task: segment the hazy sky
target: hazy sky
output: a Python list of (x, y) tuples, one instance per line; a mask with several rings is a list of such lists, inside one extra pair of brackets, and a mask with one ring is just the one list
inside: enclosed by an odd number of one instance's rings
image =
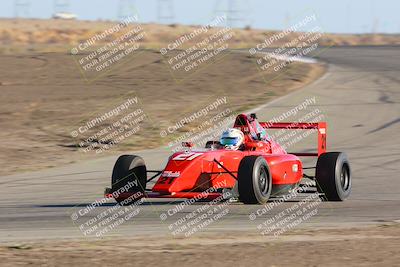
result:
[[(315, 13), (318, 17), (319, 21), (325, 32), (355, 33), (374, 32), (400, 33), (400, 0), (337, 0), (333, 1), (323, 0), (278, 0), (273, 1), (267, 0), (150, 0), (131, 0), (139, 14), (140, 22), (155, 22), (159, 20), (158, 11), (162, 11), (162, 17), (168, 17), (171, 13), (174, 17), (170, 20), (164, 18), (162, 22), (168, 22), (188, 24), (205, 24), (216, 14), (232, 9), (230, 17), (238, 19), (233, 26), (242, 27), (249, 24), (252, 28), (274, 29), (282, 29), (296, 22), (299, 17), (306, 11)], [(58, 0), (58, 2), (69, 2), (68, 11), (77, 14), (79, 18), (91, 20), (104, 19), (114, 20), (118, 18), (120, 2), (124, 0)], [(30, 2), (29, 14), (24, 14), (24, 9), (20, 7), (19, 12), (22, 17), (47, 18), (51, 17), (55, 10), (54, 0), (0, 0), (0, 17), (13, 17), (15, 13), (15, 2)], [(172, 3), (172, 13), (169, 8), (168, 3)], [(160, 6), (159, 2), (165, 3)]]

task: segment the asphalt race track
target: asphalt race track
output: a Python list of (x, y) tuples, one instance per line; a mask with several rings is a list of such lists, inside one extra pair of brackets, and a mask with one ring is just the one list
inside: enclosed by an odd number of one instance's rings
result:
[[(400, 124), (400, 47), (365, 47), (353, 48), (349, 47), (337, 48), (333, 47), (319, 51), (318, 59), (329, 64), (327, 74), (317, 81), (303, 89), (272, 102), (258, 109), (257, 113), (261, 121), (278, 116), (309, 98), (316, 97), (316, 103), (306, 110), (319, 109), (328, 123), (328, 150), (333, 151), (344, 151), (348, 153), (353, 173), (353, 189), (350, 199), (344, 202), (324, 202), (319, 205), (317, 214), (297, 227), (342, 227), (395, 221), (400, 219), (400, 144), (399, 140)], [(26, 240), (40, 238), (75, 238), (84, 237), (78, 226), (108, 209), (114, 207), (114, 202), (98, 207), (85, 216), (73, 222), (71, 216), (95, 200), (101, 198), (104, 187), (109, 186), (111, 171), (116, 157), (108, 157), (39, 172), (0, 177), (0, 240), (7, 241)], [(145, 201), (141, 206), (139, 214), (107, 234), (107, 236), (151, 235), (170, 234), (169, 225), (198, 207), (204, 203), (194, 204), (161, 222), (160, 215), (175, 207), (181, 200), (171, 203), (167, 200)], [(228, 205), (229, 212), (221, 219), (202, 230), (207, 232), (224, 231), (231, 233), (235, 230), (258, 232), (257, 225), (293, 204), (293, 202), (287, 202), (252, 221), (248, 217), (262, 206), (233, 203)], [(150, 169), (161, 169), (170, 153), (165, 148), (151, 151), (134, 152), (144, 157)], [(315, 139), (310, 137), (294, 148), (300, 150), (314, 147)], [(295, 117), (302, 116), (304, 110)]]

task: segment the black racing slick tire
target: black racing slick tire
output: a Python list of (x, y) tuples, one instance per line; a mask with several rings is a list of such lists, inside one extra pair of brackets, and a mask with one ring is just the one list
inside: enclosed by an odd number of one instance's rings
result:
[(265, 159), (261, 156), (247, 156), (242, 159), (239, 165), (237, 178), (238, 180), (238, 187), (239, 197), (240, 201), (246, 204), (265, 204), (268, 200), (271, 194), (272, 186), (272, 179), (270, 171), (267, 163)]
[(316, 167), (316, 179), (317, 189), (319, 193), (323, 193), (327, 201), (342, 201), (349, 197), (350, 193), (351, 193), (352, 183), (350, 165), (346, 154), (342, 152), (327, 152), (329, 153), (324, 153), (319, 156)]
[[(141, 157), (134, 155), (121, 155), (117, 160), (114, 166), (112, 174), (112, 192), (121, 191), (137, 193), (137, 196), (143, 196), (145, 191), (147, 179), (147, 171), (146, 166), (144, 161)], [(140, 198), (134, 198), (126, 200), (116, 197), (117, 202), (122, 205), (130, 205)]]

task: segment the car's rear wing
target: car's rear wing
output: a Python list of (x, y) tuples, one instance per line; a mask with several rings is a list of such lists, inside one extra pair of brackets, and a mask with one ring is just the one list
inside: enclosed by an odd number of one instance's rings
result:
[(272, 129), (286, 129), (291, 130), (295, 129), (310, 130), (314, 129), (317, 130), (318, 134), (318, 153), (290, 153), (299, 156), (318, 156), (326, 152), (326, 138), (327, 126), (326, 122), (310, 123), (288, 122), (260, 122), (260, 124), (263, 128)]

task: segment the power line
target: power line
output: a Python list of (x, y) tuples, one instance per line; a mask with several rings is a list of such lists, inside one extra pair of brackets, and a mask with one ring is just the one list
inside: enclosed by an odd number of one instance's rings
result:
[(227, 18), (226, 23), (228, 27), (239, 27), (239, 25), (244, 23), (246, 20), (243, 14), (244, 12), (239, 3), (239, 1), (235, 0), (226, 0), (224, 1), (220, 0), (216, 0), (215, 8), (214, 12), (215, 16), (224, 14)]
[(54, 0), (54, 12), (55, 14), (60, 13), (68, 13), (70, 10), (70, 1), (68, 0)]
[(14, 16), (17, 18), (25, 17), (29, 17), (30, 9), (30, 0), (14, 0)]
[(157, 21), (160, 23), (172, 23), (174, 20), (174, 5), (173, 0), (158, 0), (157, 3)]

